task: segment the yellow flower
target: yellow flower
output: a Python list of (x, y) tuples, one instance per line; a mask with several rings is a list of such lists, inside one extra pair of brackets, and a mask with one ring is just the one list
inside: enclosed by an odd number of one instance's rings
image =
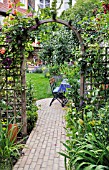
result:
[(14, 79), (12, 77), (8, 77), (8, 81), (12, 81)]
[(84, 121), (81, 119), (79, 119), (78, 122), (80, 125), (84, 125)]
[(108, 131), (108, 128), (105, 128), (105, 131)]
[(93, 120), (89, 122), (93, 127), (95, 124), (95, 120)]

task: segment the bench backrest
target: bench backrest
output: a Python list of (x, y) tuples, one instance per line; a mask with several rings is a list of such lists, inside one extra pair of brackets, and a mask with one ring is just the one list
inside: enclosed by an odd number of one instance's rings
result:
[(53, 93), (53, 91), (56, 87), (56, 83), (55, 78), (51, 77), (53, 78), (50, 78), (49, 83), (50, 81), (50, 86), (52, 91)]

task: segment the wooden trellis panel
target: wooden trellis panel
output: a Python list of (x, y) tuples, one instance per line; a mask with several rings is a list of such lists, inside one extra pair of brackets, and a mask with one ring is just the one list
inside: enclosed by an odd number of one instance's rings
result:
[(100, 105), (106, 102), (109, 97), (109, 48), (107, 47), (103, 47), (99, 49), (97, 54), (93, 52), (94, 53), (89, 54), (87, 58), (89, 62), (86, 63), (85, 78), (84, 93), (84, 97), (89, 99), (87, 100), (90, 102), (92, 96), (90, 96), (90, 99), (88, 95), (91, 90), (92, 92), (95, 88), (97, 90), (98, 88), (98, 93), (97, 98), (98, 102)]
[[(9, 67), (8, 62), (8, 57), (5, 58), (4, 59), (2, 55), (0, 57), (0, 64), (1, 62), (0, 69), (0, 76), (2, 80), (1, 82), (1, 86), (0, 93), (1, 107), (0, 114), (2, 118), (8, 118), (9, 122), (10, 120), (14, 121), (14, 119), (17, 123), (19, 122), (21, 122), (21, 113), (22, 103), (21, 99), (22, 93), (21, 76), (21, 65), (12, 64), (12, 66), (10, 65)], [(12, 62), (14, 62), (14, 60), (12, 57)], [(16, 61), (17, 63), (17, 58)], [(2, 105), (3, 102), (3, 107)], [(19, 120), (20, 118), (20, 121)]]

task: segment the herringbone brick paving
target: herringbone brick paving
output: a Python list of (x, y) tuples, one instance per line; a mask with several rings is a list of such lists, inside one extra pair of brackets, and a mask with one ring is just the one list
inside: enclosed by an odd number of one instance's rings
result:
[(24, 154), (18, 161), (14, 167), (13, 170), (65, 170), (64, 165), (64, 159), (58, 152), (65, 149), (62, 143), (60, 142), (65, 142), (66, 138), (65, 131), (65, 120), (64, 122), (65, 109), (61, 107), (61, 105), (58, 101), (54, 101), (51, 107), (49, 105), (51, 99), (43, 99), (39, 101), (37, 101), (37, 105), (41, 105), (40, 109), (38, 111), (38, 120), (35, 127), (31, 133), (28, 140), (27, 141), (26, 146), (28, 147), (23, 150)]

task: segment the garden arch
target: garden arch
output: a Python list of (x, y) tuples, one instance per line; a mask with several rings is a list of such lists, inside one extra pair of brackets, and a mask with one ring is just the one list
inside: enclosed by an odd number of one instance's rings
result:
[[(6, 107), (11, 105), (12, 107), (11, 112), (14, 112), (14, 116), (18, 118), (21, 117), (22, 127), (22, 134), (26, 135), (27, 131), (27, 127), (26, 108), (26, 89), (25, 70), (25, 59), (23, 55), (21, 55), (21, 61), (20, 66), (12, 67), (14, 68), (10, 69), (6, 68), (6, 64), (4, 68), (2, 57), (1, 55), (1, 60), (2, 64), (0, 66), (3, 71), (1, 73), (3, 72), (3, 76), (5, 77), (6, 85), (7, 86), (3, 87), (3, 91), (5, 91), (5, 95), (2, 96), (5, 98), (6, 103)], [(35, 19), (36, 23), (36, 24), (29, 27), (27, 30), (32, 31), (37, 30), (39, 26), (46, 23), (55, 22), (62, 24), (66, 26), (72, 30), (76, 35), (79, 41), (81, 49), (81, 55), (85, 60), (85, 56), (86, 57), (84, 44), (80, 33), (79, 32), (76, 28), (77, 27), (72, 26), (70, 22), (68, 22), (58, 19), (39, 20), (38, 18)], [(85, 82), (84, 78), (86, 78), (88, 77), (83, 75), (85, 75), (85, 73), (82, 69), (81, 71), (80, 80), (80, 94), (81, 100), (83, 99), (84, 95), (84, 90)], [(20, 82), (21, 86), (20, 87), (17, 91), (15, 90), (17, 89), (13, 88), (18, 86), (18, 81), (16, 81), (16, 77)], [(9, 117), (10, 109), (6, 109), (6, 113), (7, 117)], [(106, 64), (108, 64), (107, 58), (106, 61), (104, 63), (105, 68), (106, 68)], [(83, 63), (84, 70), (86, 68), (86, 64), (88, 63)], [(23, 50), (23, 46), (19, 47), (21, 52)], [(0, 117), (2, 117), (2, 114), (3, 108), (1, 108), (1, 112)], [(92, 88), (92, 79), (91, 77), (90, 84)], [(12, 101), (8, 100), (11, 95)], [(12, 79), (10, 81), (10, 76), (7, 75), (11, 75)], [(17, 112), (20, 112), (19, 116), (18, 114), (17, 116)], [(93, 59), (93, 55), (91, 54), (90, 55)], [(107, 76), (107, 69), (105, 72)], [(89, 74), (90, 78), (92, 73)], [(105, 88), (106, 90), (106, 86), (105, 84)], [(3, 15), (6, 16), (6, 14)], [(101, 62), (102, 64), (102, 59)], [(11, 83), (11, 87), (10, 85)], [(10, 90), (10, 94), (9, 93)], [(19, 99), (18, 97), (19, 95)], [(17, 61), (17, 58), (16, 59)]]
[[(21, 61), (21, 63), (20, 67), (17, 68), (17, 70), (12, 68), (12, 70), (7, 68), (2, 65), (1, 66), (2, 69), (5, 70), (3, 76), (5, 76), (6, 85), (4, 89), (3, 87), (3, 92), (4, 90), (6, 91), (6, 95), (3, 97), (5, 97), (6, 105), (10, 107), (11, 104), (12, 108), (11, 112), (14, 112), (14, 117), (18, 117), (17, 112), (21, 112), (22, 131), (22, 133), (25, 135), (27, 132), (27, 126), (26, 109), (26, 88), (25, 71), (25, 61), (24, 56), (20, 57), (24, 60)], [(84, 45), (80, 34), (78, 30), (68, 22), (58, 19), (53, 19), (43, 20), (39, 21), (37, 17), (35, 20), (36, 21), (36, 25), (30, 26), (32, 27), (26, 28), (30, 31), (33, 31), (38, 29), (39, 26), (46, 23), (55, 22), (62, 24), (70, 28), (76, 35), (79, 41), (81, 48), (81, 55), (84, 55), (85, 51)], [(9, 75), (8, 77), (8, 73), (10, 76), (10, 73), (12, 77), (16, 76), (20, 80), (21, 86), (21, 90), (17, 92), (14, 90), (14, 86), (18, 86), (17, 85), (15, 78), (13, 78), (10, 80), (9, 81), (10, 77)], [(83, 96), (84, 92), (84, 86), (83, 79), (83, 75), (81, 75), (81, 96)], [(10, 111), (10, 109), (6, 109), (6, 116), (9, 117)], [(0, 14), (4, 16), (9, 15), (1, 11)], [(17, 100), (17, 95), (19, 95), (21, 100)], [(12, 102), (9, 100), (9, 98), (11, 95), (12, 99), (13, 97)], [(2, 117), (2, 109), (1, 107), (1, 112), (0, 116)], [(20, 48), (21, 52), (23, 49), (21, 46)], [(13, 93), (13, 95), (11, 94), (9, 95), (9, 90), (12, 94)], [(7, 87), (10, 86), (11, 88)], [(9, 85), (11, 84), (12, 86)], [(19, 108), (20, 106), (20, 110)]]

